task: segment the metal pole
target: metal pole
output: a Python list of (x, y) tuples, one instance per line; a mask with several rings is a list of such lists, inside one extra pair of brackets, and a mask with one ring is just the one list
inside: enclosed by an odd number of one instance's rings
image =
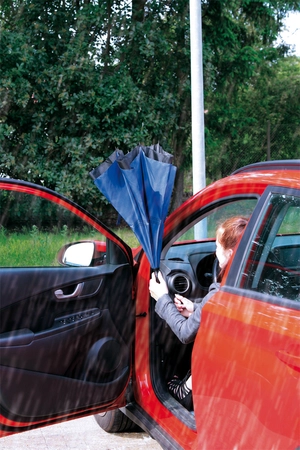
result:
[[(191, 86), (192, 108), (192, 148), (193, 182), (193, 192), (194, 194), (206, 186), (205, 150), (204, 119), (204, 104), (203, 71), (202, 48), (202, 25), (201, 4), (201, 0), (190, 0), (190, 36), (191, 58)], [(200, 234), (203, 238), (206, 234), (204, 229)]]
[(267, 126), (267, 161), (270, 161), (271, 159), (270, 141), (270, 122), (268, 119)]

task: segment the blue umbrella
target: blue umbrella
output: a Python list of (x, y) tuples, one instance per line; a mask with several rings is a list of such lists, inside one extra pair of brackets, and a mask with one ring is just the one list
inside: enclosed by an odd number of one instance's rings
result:
[(155, 271), (159, 268), (165, 219), (167, 215), (175, 179), (176, 167), (172, 165), (172, 155), (164, 151), (158, 143), (156, 146), (144, 147), (138, 146), (125, 155), (120, 149), (113, 152), (108, 159), (90, 173), (97, 187), (110, 202), (135, 233), (147, 256), (151, 266)]

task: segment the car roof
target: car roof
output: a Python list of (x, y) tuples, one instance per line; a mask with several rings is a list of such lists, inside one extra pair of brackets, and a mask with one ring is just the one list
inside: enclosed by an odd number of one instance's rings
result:
[(294, 159), (296, 160), (283, 160), (265, 161), (251, 164), (240, 168), (233, 172), (232, 175), (238, 174), (241, 173), (257, 171), (276, 171), (281, 170), (279, 171), (294, 170), (300, 170), (300, 160)]
[(181, 221), (187, 220), (201, 208), (206, 206), (213, 202), (229, 197), (233, 198), (241, 195), (256, 196), (261, 196), (268, 186), (291, 189), (300, 189), (300, 160), (295, 160), (285, 161), (281, 161), (263, 162), (243, 167), (227, 177), (219, 179), (205, 187), (185, 201), (182, 205), (170, 214), (165, 223), (165, 228), (166, 234), (172, 227), (173, 220), (177, 222), (180, 216)]

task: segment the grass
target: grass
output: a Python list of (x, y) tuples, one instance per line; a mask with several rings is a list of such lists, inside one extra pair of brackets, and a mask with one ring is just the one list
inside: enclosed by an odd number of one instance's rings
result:
[[(88, 232), (72, 232), (64, 228), (60, 233), (39, 231), (37, 227), (33, 226), (31, 230), (24, 230), (21, 232), (9, 232), (1, 227), (0, 232), (0, 267), (30, 267), (45, 266), (43, 267), (59, 266), (57, 259), (57, 255), (60, 248), (67, 243), (75, 242), (80, 240), (89, 239), (96, 239), (105, 241), (105, 238), (99, 234)], [(139, 245), (138, 241), (132, 231), (128, 228), (122, 228), (114, 230), (117, 235), (131, 247), (135, 247)]]
[(117, 235), (126, 243), (132, 248), (138, 247), (140, 244), (138, 240), (132, 230), (128, 227), (121, 227), (117, 229), (113, 229), (112, 231)]

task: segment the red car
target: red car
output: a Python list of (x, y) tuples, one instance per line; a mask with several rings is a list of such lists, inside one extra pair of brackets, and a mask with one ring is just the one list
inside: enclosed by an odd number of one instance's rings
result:
[[(204, 297), (213, 278), (215, 254), (215, 231), (217, 224), (229, 216), (242, 215), (251, 218), (223, 278), (220, 291), (204, 306), (200, 329), (193, 344), (183, 345), (154, 311), (155, 302), (149, 295), (150, 266), (143, 251), (135, 251), (134, 258), (130, 248), (95, 218), (62, 196), (43, 187), (7, 178), (0, 179), (0, 240), (1, 244), (0, 267), (1, 322), (0, 329), (0, 424), (2, 436), (87, 415), (96, 415), (101, 425), (111, 431), (119, 429), (121, 416), (128, 425), (133, 422), (149, 433), (165, 449), (295, 449), (300, 447), (300, 288), (300, 160), (259, 163), (245, 167), (226, 178), (213, 183), (188, 200), (166, 219), (160, 267), (172, 293), (180, 293), (192, 300)], [(184, 376), (190, 367), (193, 374), (193, 390), (194, 412), (187, 411), (168, 393), (167, 382), (173, 375)], [(13, 237), (19, 240), (16, 252)]]

